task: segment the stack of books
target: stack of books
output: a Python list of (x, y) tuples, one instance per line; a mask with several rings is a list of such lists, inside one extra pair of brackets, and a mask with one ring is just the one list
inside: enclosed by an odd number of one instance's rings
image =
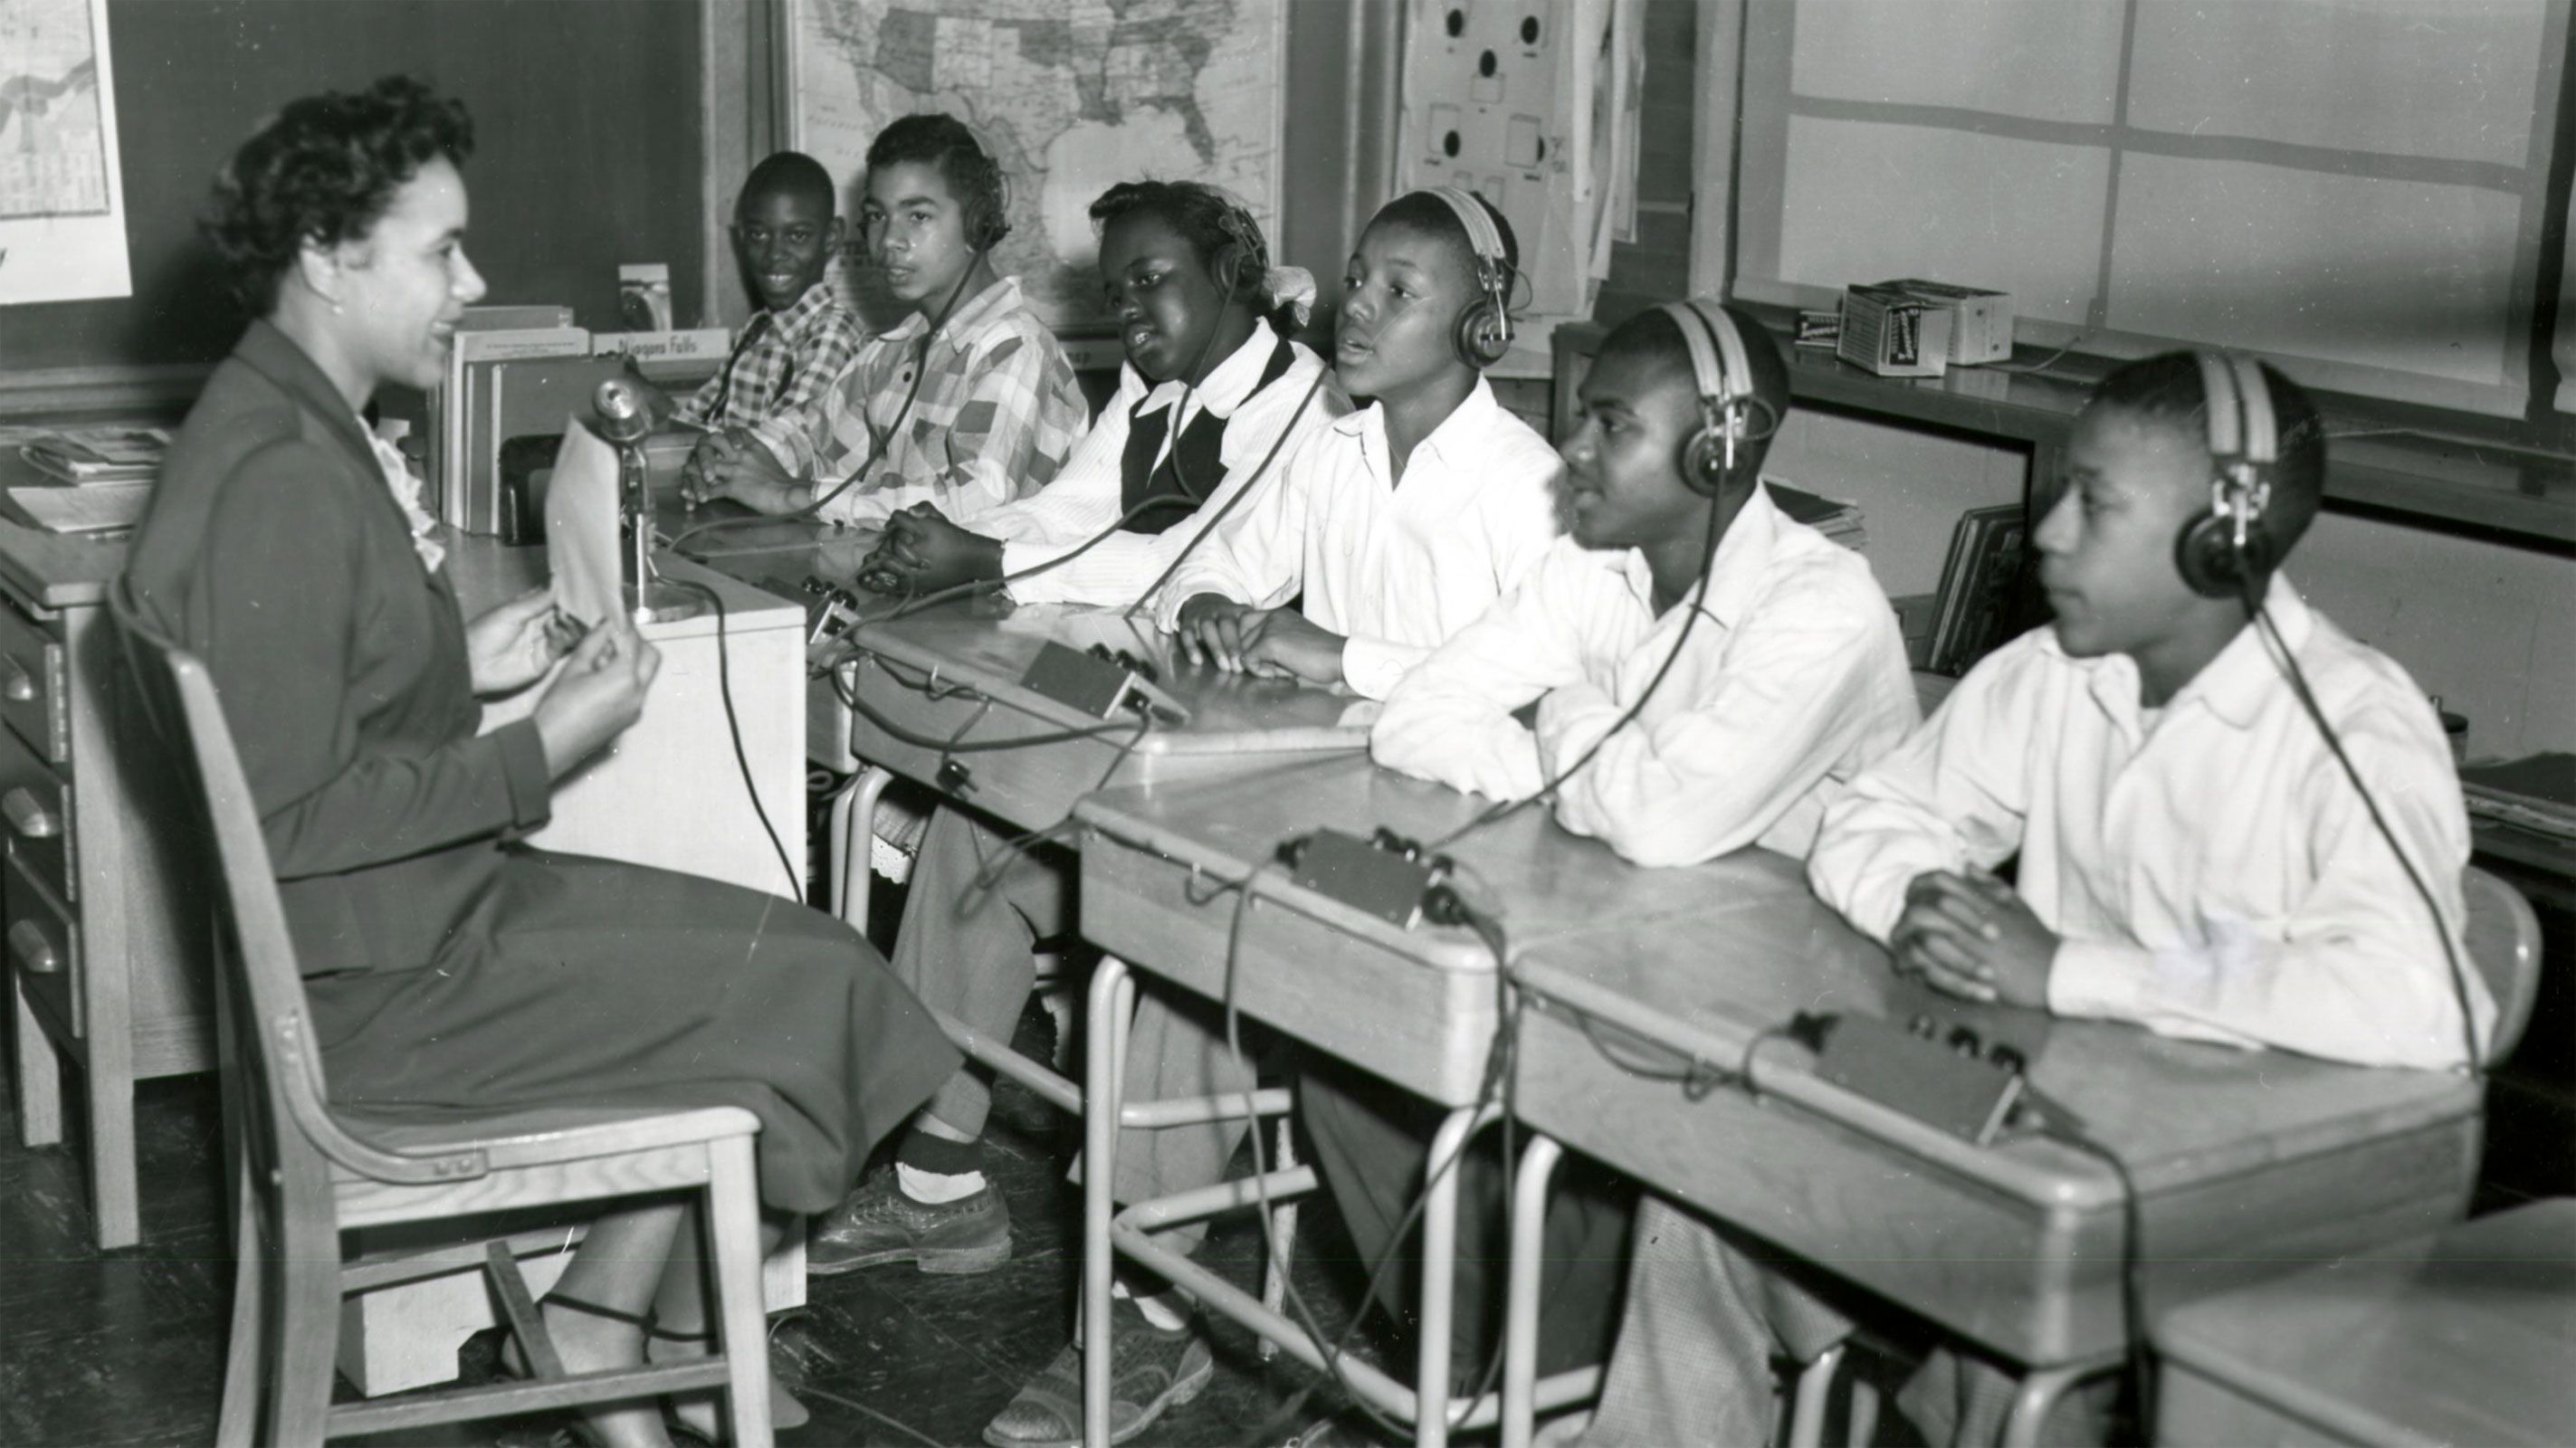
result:
[(2027, 511), (2021, 503), (1966, 510), (1956, 527), (1944, 566), (1929, 645), (1922, 666), (1928, 672), (1958, 677), (2019, 630), (2023, 601), (2018, 597), (2029, 562)]
[(168, 432), (155, 428), (131, 427), (101, 427), (44, 433), (21, 443), (21, 456), (36, 469), (61, 481), (78, 485), (148, 481), (154, 477), (170, 441)]
[(468, 533), (497, 534), (502, 530), (496, 482), (499, 439), (475, 423), (493, 414), (494, 368), (471, 365), (506, 360), (588, 356), (592, 346), (589, 332), (572, 324), (572, 309), (564, 306), (514, 305), (467, 308), (458, 326), (444, 382), (429, 397), (430, 490), (439, 520)]
[(1866, 537), (1861, 510), (1854, 504), (1827, 499), (1767, 475), (1763, 480), (1776, 506), (1791, 519), (1817, 529), (1831, 540), (1856, 552), (1866, 552)]
[(2476, 766), (2461, 771), (2461, 781), (2469, 813), (2480, 818), (2506, 824), (2563, 841), (2576, 840), (2576, 755), (2556, 751), (2501, 763)]

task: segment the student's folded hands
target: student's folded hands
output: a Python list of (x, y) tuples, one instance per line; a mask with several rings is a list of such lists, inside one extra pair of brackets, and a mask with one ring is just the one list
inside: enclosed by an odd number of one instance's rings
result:
[(765, 446), (738, 430), (708, 435), (697, 444), (682, 472), (683, 496), (693, 505), (728, 497), (765, 514), (791, 512), (809, 500), (810, 488), (787, 473)]
[(922, 502), (890, 515), (878, 546), (863, 562), (857, 575), (862, 586), (884, 594), (920, 595), (978, 580), (999, 579), (1002, 575), (1002, 541), (971, 532), (950, 521), (930, 503)]
[(1200, 594), (1186, 601), (1177, 620), (1177, 637), (1183, 656), (1204, 666), (1266, 678), (1294, 679), (1322, 686), (1341, 680), (1345, 638), (1310, 622), (1294, 607), (1255, 609), (1215, 594)]
[(1933, 987), (1970, 999), (2045, 1009), (2049, 977), (2059, 941), (2010, 886), (1987, 871), (1972, 869), (1963, 872), (1933, 871), (1917, 876), (1907, 889), (1906, 905), (1888, 939), (1900, 971), (1921, 975)]

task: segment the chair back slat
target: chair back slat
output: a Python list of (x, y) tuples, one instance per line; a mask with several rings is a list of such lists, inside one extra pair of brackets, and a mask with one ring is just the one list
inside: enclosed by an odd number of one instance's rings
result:
[(110, 608), (149, 723), (175, 747), (204, 835), (212, 841), (222, 883), (218, 954), (236, 1009), (230, 1011), (237, 1062), (255, 1066), (266, 1100), (253, 1159), (292, 1174), (300, 1150), (318, 1154), (312, 1170), (328, 1185), (321, 1159), (381, 1180), (408, 1184), (482, 1176), (489, 1168), (483, 1151), (416, 1156), (382, 1150), (348, 1131), (330, 1112), (322, 1061), (259, 814), (213, 681), (200, 659), (154, 630), (121, 578), (110, 591)]
[(2515, 887), (2486, 870), (2472, 866), (2463, 871), (2463, 890), (2467, 908), (2466, 946), (2471, 960), (2484, 979), (2496, 1008), (2496, 1018), (2483, 1063), (2492, 1067), (2509, 1057), (2526, 1030), (2534, 1008), (2540, 977), (2540, 930), (2533, 908)]

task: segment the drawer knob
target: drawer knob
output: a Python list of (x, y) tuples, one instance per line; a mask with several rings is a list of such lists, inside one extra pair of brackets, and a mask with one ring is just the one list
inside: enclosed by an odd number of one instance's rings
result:
[(36, 680), (19, 665), (13, 656), (7, 659), (8, 675), (5, 684), (0, 684), (0, 692), (8, 701), (24, 703), (36, 700), (39, 696)]
[(9, 827), (21, 836), (32, 839), (53, 838), (60, 833), (60, 819), (46, 810), (30, 790), (22, 786), (10, 788), (0, 796), (0, 816), (5, 816)]
[(50, 975), (58, 973), (62, 967), (62, 959), (52, 943), (34, 922), (22, 920), (12, 924), (5, 933), (11, 955), (31, 974)]

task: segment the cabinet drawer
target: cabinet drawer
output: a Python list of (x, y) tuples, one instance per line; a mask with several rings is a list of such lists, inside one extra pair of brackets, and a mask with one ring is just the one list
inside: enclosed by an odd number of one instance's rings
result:
[(74, 1036), (86, 1037), (81, 975), (80, 932), (77, 921), (42, 887), (38, 885), (14, 854), (5, 865), (5, 930), (0, 930), (10, 968), (18, 972), (30, 994), (48, 1001), (59, 1016), (69, 1022)]
[(0, 730), (0, 840), (5, 840), (9, 852), (24, 863), (32, 875), (66, 902), (77, 901), (77, 860), (73, 839), (72, 786), (12, 732)]
[(44, 759), (61, 764), (69, 758), (68, 712), (64, 649), (57, 635), (13, 606), (0, 605), (0, 716)]

